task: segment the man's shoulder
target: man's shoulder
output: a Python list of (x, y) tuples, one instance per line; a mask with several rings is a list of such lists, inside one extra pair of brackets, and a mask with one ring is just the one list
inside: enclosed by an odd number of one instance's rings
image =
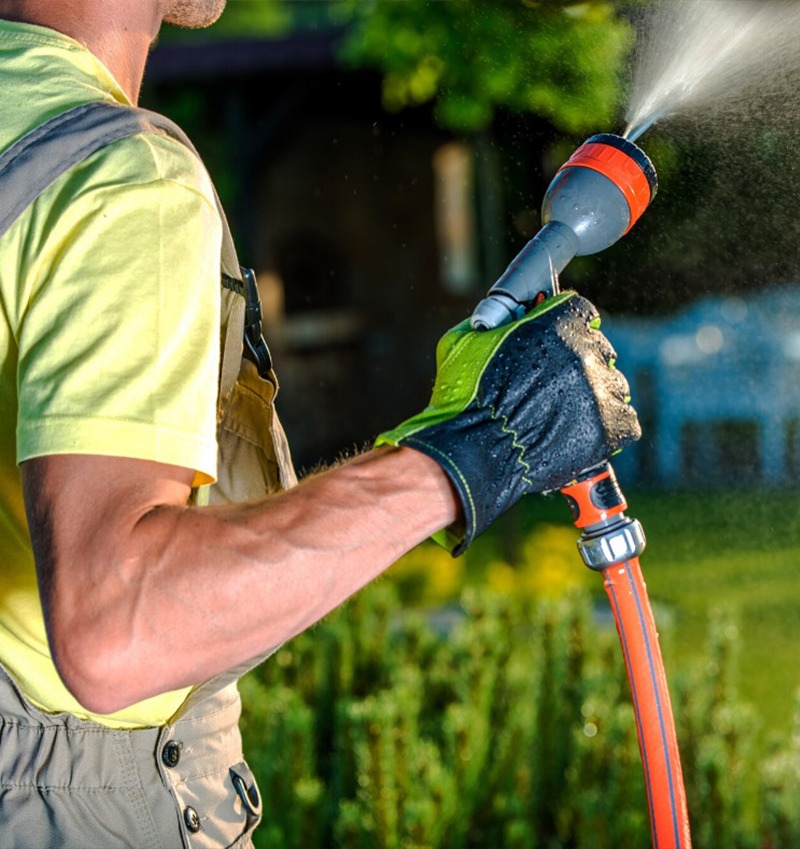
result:
[[(79, 43), (58, 32), (30, 25), (0, 20), (0, 115), (0, 155), (12, 145), (49, 122), (82, 107), (99, 107), (99, 111), (136, 114), (125, 93), (102, 63)], [(213, 196), (209, 178), (195, 154), (177, 139), (150, 133), (137, 133), (128, 138), (114, 140), (86, 158), (88, 173), (98, 168), (102, 181), (113, 180), (116, 173), (123, 182), (135, 184), (160, 180), (187, 185), (209, 198)], [(49, 153), (54, 161), (60, 156), (57, 144)]]
[[(0, 158), (0, 175), (6, 183), (18, 160), (22, 168), (15, 181), (30, 187), (25, 191), (37, 216), (46, 215), (51, 221), (72, 210), (77, 214), (101, 205), (107, 208), (112, 201), (116, 204), (130, 193), (166, 209), (174, 202), (185, 206), (189, 198), (194, 197), (194, 204), (216, 209), (215, 192), (208, 173), (192, 145), (174, 125), (162, 116), (101, 99), (78, 104), (46, 117), (3, 152)], [(147, 189), (144, 194), (136, 189)]]
[(143, 130), (132, 132), (107, 144), (88, 157), (78, 168), (102, 184), (109, 182), (128, 185), (141, 185), (160, 182), (165, 184), (165, 188), (176, 185), (199, 192), (210, 204), (214, 205), (214, 191), (208, 172), (197, 154), (179, 139), (166, 133)]

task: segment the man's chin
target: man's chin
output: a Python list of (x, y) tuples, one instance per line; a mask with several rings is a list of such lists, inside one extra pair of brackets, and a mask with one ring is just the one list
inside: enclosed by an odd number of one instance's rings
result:
[(218, 20), (224, 10), (227, 0), (169, 0), (165, 3), (166, 9), (163, 19), (164, 22), (181, 28), (200, 29), (210, 26)]

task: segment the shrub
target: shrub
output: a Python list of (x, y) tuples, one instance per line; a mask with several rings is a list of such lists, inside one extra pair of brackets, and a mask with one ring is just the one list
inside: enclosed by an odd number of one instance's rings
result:
[[(265, 814), (255, 842), (260, 847), (391, 849), (472, 847), (638, 849), (651, 843), (644, 786), (628, 687), (615, 633), (587, 594), (580, 593), (532, 605), (512, 595), (497, 596), (473, 589), (459, 605), (429, 617), (401, 608), (391, 582), (377, 582), (307, 634), (299, 636), (243, 681), (243, 727), (249, 759), (261, 785)], [(800, 846), (800, 816), (794, 803), (800, 786), (800, 734), (786, 747), (775, 743), (766, 756), (759, 748), (755, 715), (737, 701), (732, 677), (737, 636), (728, 618), (712, 620), (705, 666), (676, 674), (672, 687), (696, 849), (757, 849)]]

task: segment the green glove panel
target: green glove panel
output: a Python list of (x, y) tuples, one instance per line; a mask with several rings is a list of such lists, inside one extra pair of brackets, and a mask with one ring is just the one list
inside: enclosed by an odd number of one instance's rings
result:
[(629, 404), (629, 388), (624, 376), (613, 368), (614, 350), (599, 330), (599, 316), (593, 305), (573, 292), (566, 292), (548, 300), (517, 322), (484, 332), (471, 331), (468, 320), (456, 326), (441, 339), (437, 349), (437, 374), (430, 404), (424, 411), (378, 437), (376, 443), (410, 447), (425, 453), (440, 464), (452, 482), (463, 506), (464, 528), (449, 528), (439, 539), (456, 555), (462, 553), (476, 536), (524, 494), (558, 489), (641, 435), (636, 413)]

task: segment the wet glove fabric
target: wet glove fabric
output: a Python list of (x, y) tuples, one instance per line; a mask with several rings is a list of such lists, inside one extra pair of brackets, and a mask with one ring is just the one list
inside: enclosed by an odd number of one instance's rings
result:
[(379, 437), (376, 443), (412, 447), (439, 462), (453, 484), (463, 507), (463, 526), (442, 532), (436, 539), (457, 555), (464, 551), (475, 537), (523, 495), (558, 489), (639, 437), (640, 429), (635, 411), (629, 404), (629, 388), (624, 376), (613, 368), (615, 353), (599, 329), (599, 316), (593, 305), (573, 292), (566, 292), (548, 300), (517, 322), (484, 332), (473, 331), (466, 320), (443, 336), (437, 348), (437, 374), (430, 404), (424, 411)]

